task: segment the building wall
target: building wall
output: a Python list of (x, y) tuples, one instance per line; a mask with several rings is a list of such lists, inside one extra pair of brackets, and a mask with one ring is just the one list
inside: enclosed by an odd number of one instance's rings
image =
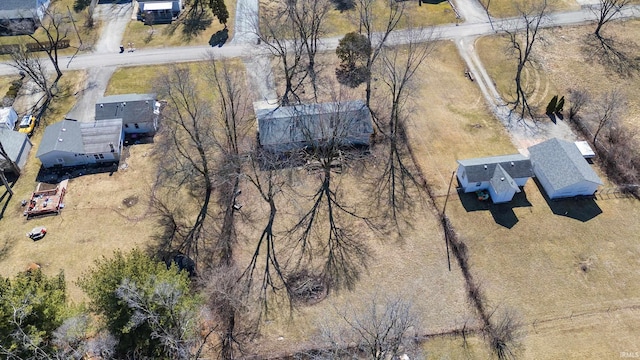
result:
[(587, 181), (583, 181), (572, 185), (558, 190), (549, 198), (553, 199), (580, 196), (590, 196), (594, 194), (598, 188), (598, 184), (592, 183)]
[(25, 138), (25, 141), (23, 145), (19, 155), (16, 162), (18, 166), (21, 170), (25, 167), (27, 161), (28, 155), (32, 147), (32, 143), (27, 139), (29, 138)]
[(514, 180), (519, 187), (521, 187), (525, 186), (526, 182), (528, 181), (529, 177), (525, 177), (523, 178), (514, 178)]
[(157, 130), (153, 123), (148, 122), (145, 122), (141, 123), (137, 123), (138, 127), (137, 128), (135, 123), (129, 124), (125, 124), (123, 125), (123, 129), (124, 133), (129, 135), (132, 134), (154, 134)]
[(513, 197), (515, 194), (515, 189), (509, 188), (511, 189), (507, 192), (501, 193), (497, 193), (493, 187), (494, 186), (489, 186), (488, 190), (493, 203), (505, 203), (511, 201)]
[(44, 168), (49, 168), (57, 166), (62, 167), (78, 166), (83, 165), (91, 164), (95, 163), (95, 159), (91, 156), (83, 154), (78, 154), (60, 151), (54, 151), (44, 154), (42, 154), (39, 158)]

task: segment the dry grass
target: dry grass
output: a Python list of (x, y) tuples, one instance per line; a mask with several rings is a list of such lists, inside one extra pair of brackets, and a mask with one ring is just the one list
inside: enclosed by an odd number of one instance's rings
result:
[[(149, 93), (154, 91), (153, 86), (159, 75), (160, 74), (166, 72), (169, 66), (164, 65), (160, 66), (149, 66), (129, 67), (119, 68), (115, 71), (110, 80), (105, 92), (105, 96), (132, 93)], [(136, 79), (136, 81), (131, 81), (132, 77)]]
[[(625, 119), (630, 124), (640, 124), (640, 104), (632, 100), (640, 90), (640, 81), (638, 76), (621, 76), (610, 68), (604, 66), (595, 59), (585, 43), (589, 36), (594, 31), (594, 26), (581, 26), (583, 27), (544, 29), (540, 32), (541, 40), (534, 51), (536, 65), (531, 67), (526, 80), (527, 86), (534, 90), (532, 97), (534, 104), (540, 106), (542, 112), (553, 95), (568, 96), (569, 89), (582, 89), (592, 94), (592, 99), (597, 99), (599, 95), (618, 87), (629, 101)], [(478, 40), (477, 49), (482, 60), (503, 98), (509, 99), (514, 90), (515, 60), (506, 59), (503, 55), (507, 44), (506, 37), (489, 37)], [(605, 36), (611, 36), (620, 44), (621, 48), (630, 53), (632, 57), (640, 56), (640, 44), (636, 41), (640, 33), (640, 20), (632, 21), (611, 23), (605, 29)]]
[[(123, 36), (123, 44), (130, 42), (134, 43), (136, 48), (157, 47), (166, 47), (192, 45), (203, 45), (208, 43), (211, 36), (218, 31), (224, 29), (224, 25), (219, 23), (218, 19), (214, 17), (211, 23), (205, 30), (199, 32), (197, 36), (192, 37), (188, 37), (183, 34), (184, 25), (166, 24), (156, 24), (151, 27), (146, 25), (141, 21), (133, 20), (129, 22)], [(232, 39), (233, 33), (236, 1), (226, 1), (225, 3), (229, 12), (230, 16), (227, 22), (227, 27), (229, 31), (229, 39)]]
[[(531, 3), (536, 4), (542, 2), (523, 0), (514, 1), (512, 0), (480, 0), (481, 5), (486, 8), (487, 4), (489, 4), (489, 9), (492, 16), (499, 18), (517, 16), (522, 12), (519, 9), (526, 11)], [(548, 12), (563, 11), (576, 10), (580, 9), (580, 4), (574, 0), (548, 0)]]
[(516, 152), (501, 124), (491, 116), (485, 104), (485, 100), (475, 83), (464, 77), (465, 65), (452, 42), (442, 42), (417, 73), (419, 88), (413, 95), (412, 116), (408, 131), (411, 143), (423, 173), (437, 195), (446, 194), (452, 172), (457, 168), (456, 160), (474, 157), (507, 154)]

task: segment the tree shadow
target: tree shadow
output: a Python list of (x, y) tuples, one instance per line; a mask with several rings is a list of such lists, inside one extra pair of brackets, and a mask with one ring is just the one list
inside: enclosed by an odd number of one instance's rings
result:
[(218, 31), (212, 35), (209, 41), (209, 45), (213, 47), (222, 47), (227, 41), (229, 37), (228, 32), (228, 28), (225, 27), (224, 29)]
[[(0, 198), (0, 203), (4, 202), (0, 211), (0, 219), (2, 219), (10, 201), (13, 195), (7, 190), (2, 182), (0, 182), (0, 189), (5, 189), (4, 193)], [(5, 173), (6, 178), (10, 188), (13, 188), (19, 176), (12, 173)]]
[(525, 191), (521, 188), (521, 193), (516, 193), (511, 201), (507, 203), (495, 204), (488, 200), (480, 201), (475, 193), (464, 193), (459, 190), (459, 198), (464, 208), (467, 212), (480, 211), (489, 211), (496, 223), (506, 228), (511, 229), (519, 221), (513, 209), (521, 207), (531, 207), (532, 205), (528, 200)]
[(209, 13), (205, 12), (190, 12), (179, 22), (182, 26), (182, 38), (187, 42), (198, 36), (209, 27), (213, 23), (213, 19)]
[(113, 174), (118, 168), (118, 163), (108, 162), (110, 163), (59, 168), (47, 168), (41, 167), (36, 178), (37, 183), (38, 182), (53, 184), (58, 183), (66, 179), (71, 179), (86, 175), (106, 173)]
[(628, 41), (622, 42), (613, 39), (595, 35), (590, 33), (582, 49), (584, 56), (592, 61), (596, 61), (607, 68), (621, 76), (632, 76), (640, 71), (640, 57), (635, 55), (637, 47), (634, 43)]

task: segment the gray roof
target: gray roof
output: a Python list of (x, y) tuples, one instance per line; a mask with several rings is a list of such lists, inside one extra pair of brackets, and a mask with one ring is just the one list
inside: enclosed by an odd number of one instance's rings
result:
[(497, 193), (502, 193), (507, 192), (513, 189), (517, 192), (521, 192), (519, 188), (512, 177), (508, 174), (502, 166), (498, 164), (495, 168), (494, 173), (492, 177), (489, 182), (496, 192)]
[(122, 139), (122, 119), (106, 119), (101, 121), (97, 121), (90, 123), (80, 123), (80, 128), (84, 150), (83, 152), (88, 154), (103, 153), (110, 152), (112, 144), (118, 150)]
[(296, 143), (334, 139), (344, 139), (369, 135), (373, 133), (373, 127), (370, 112), (362, 100), (326, 103), (303, 104), (272, 109), (256, 109), (256, 116), (258, 120), (260, 145), (274, 145)]
[(154, 118), (159, 114), (154, 113), (154, 106), (157, 100), (156, 94), (127, 94), (125, 95), (117, 95), (102, 97), (96, 102), (95, 111), (95, 119), (99, 120), (120, 118), (124, 124), (143, 123), (154, 122)]
[(82, 137), (80, 123), (75, 120), (66, 119), (46, 127), (37, 152), (36, 157), (40, 157), (40, 156), (56, 150), (65, 152), (78, 153), (84, 153), (84, 146), (82, 141)]
[(580, 151), (574, 143), (554, 138), (530, 147), (529, 146), (530, 157), (536, 169), (536, 172), (541, 171), (545, 176), (554, 190), (558, 190), (583, 181), (586, 181), (602, 185), (603, 183), (588, 163), (583, 157)]
[(37, 17), (36, 14), (38, 5), (36, 0), (0, 0), (0, 19), (10, 19), (31, 18)]
[[(25, 144), (25, 142), (30, 142), (26, 134), (4, 128), (0, 128), (0, 142), (9, 157), (13, 162), (17, 161), (20, 155)], [(0, 169), (5, 169), (6, 167), (4, 163), (6, 162), (4, 158), (0, 157)]]
[(531, 162), (526, 156), (519, 154), (507, 155), (460, 160), (456, 161), (465, 168), (467, 176), (469, 182), (480, 182), (489, 181), (494, 175), (496, 166), (500, 165), (507, 174), (513, 178), (526, 178), (534, 176)]

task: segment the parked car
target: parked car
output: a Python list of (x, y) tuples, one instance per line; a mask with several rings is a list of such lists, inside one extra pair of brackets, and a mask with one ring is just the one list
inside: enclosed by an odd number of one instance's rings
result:
[(22, 133), (26, 133), (27, 135), (31, 136), (35, 126), (35, 117), (31, 114), (28, 114), (24, 115), (19, 125), (19, 127), (18, 131)]

